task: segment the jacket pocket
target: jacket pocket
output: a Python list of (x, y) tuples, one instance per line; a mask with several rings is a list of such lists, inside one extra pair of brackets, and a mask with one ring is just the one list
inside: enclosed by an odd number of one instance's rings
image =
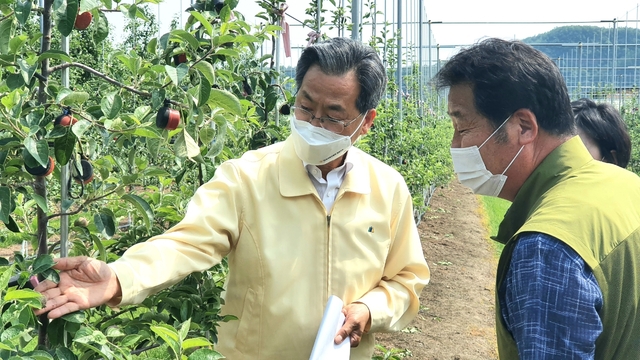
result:
[(236, 337), (236, 346), (239, 351), (246, 353), (252, 349), (258, 348), (258, 344), (255, 343), (261, 327), (255, 325), (256, 320), (255, 316), (256, 294), (254, 290), (250, 289), (249, 288), (245, 296), (243, 308), (239, 321)]

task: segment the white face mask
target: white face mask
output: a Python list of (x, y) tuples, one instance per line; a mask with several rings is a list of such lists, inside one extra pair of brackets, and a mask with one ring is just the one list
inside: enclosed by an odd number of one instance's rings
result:
[(327, 130), (321, 127), (317, 127), (306, 121), (297, 120), (292, 114), (290, 122), (291, 132), (296, 153), (300, 159), (307, 163), (314, 165), (323, 165), (336, 159), (345, 154), (352, 145), (351, 138), (360, 127), (366, 116), (366, 112), (362, 120), (353, 133), (349, 136), (341, 135)]
[(464, 185), (472, 189), (475, 194), (497, 197), (500, 193), (507, 179), (506, 172), (510, 167), (523, 149), (524, 144), (502, 173), (496, 176), (487, 170), (479, 150), (511, 117), (511, 115), (479, 146), (474, 146), (463, 148), (450, 148), (454, 169), (458, 177), (459, 181)]

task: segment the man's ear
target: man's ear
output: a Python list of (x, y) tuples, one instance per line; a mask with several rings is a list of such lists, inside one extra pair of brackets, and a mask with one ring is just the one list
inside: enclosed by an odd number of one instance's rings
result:
[(361, 135), (363, 135), (367, 134), (369, 130), (373, 125), (374, 120), (377, 114), (377, 113), (375, 109), (370, 109), (366, 114), (364, 120), (363, 125), (361, 128)]
[(518, 127), (518, 140), (520, 145), (526, 145), (533, 142), (537, 138), (539, 133), (539, 129), (537, 119), (534, 113), (528, 109), (523, 108), (516, 111), (512, 116), (517, 120), (515, 123)]

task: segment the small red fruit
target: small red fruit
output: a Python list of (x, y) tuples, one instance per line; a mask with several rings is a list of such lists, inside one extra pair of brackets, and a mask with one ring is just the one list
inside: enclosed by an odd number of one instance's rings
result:
[(88, 28), (91, 23), (92, 19), (92, 15), (91, 12), (84, 12), (77, 15), (75, 21), (74, 25), (75, 29), (80, 30), (84, 30)]
[(174, 65), (177, 66), (180, 64), (185, 63), (187, 62), (187, 58), (185, 53), (180, 53), (182, 54), (173, 55)]
[(85, 185), (89, 184), (93, 179), (93, 168), (91, 164), (88, 160), (84, 159), (81, 159), (82, 175), (77, 174), (74, 176), (74, 180), (79, 183), (83, 183)]
[(49, 157), (49, 159), (46, 169), (43, 165), (39, 165), (35, 167), (29, 167), (25, 162), (25, 170), (30, 174), (36, 176), (46, 176), (50, 175), (53, 171), (55, 166), (55, 163), (52, 157)]
[(69, 114), (64, 114), (64, 113), (60, 115), (54, 120), (54, 125), (59, 125), (67, 127), (77, 123), (78, 120), (74, 117)]
[(180, 122), (180, 114), (177, 110), (170, 108), (170, 102), (166, 101), (163, 107), (159, 109), (156, 119), (156, 125), (157, 127), (169, 130), (173, 130), (177, 128)]

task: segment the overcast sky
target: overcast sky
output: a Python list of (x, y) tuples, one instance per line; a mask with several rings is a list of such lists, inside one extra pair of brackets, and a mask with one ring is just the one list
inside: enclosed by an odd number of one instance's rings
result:
[[(638, 0), (541, 0), (526, 2), (510, 0), (424, 0), (425, 7), (424, 20), (431, 20), (432, 41), (445, 47), (449, 45), (468, 45), (486, 37), (498, 37), (508, 39), (521, 39), (544, 32), (563, 25), (594, 25), (612, 28), (614, 18), (620, 21), (630, 20), (616, 24), (620, 27), (628, 26), (632, 28), (638, 27)], [(158, 6), (150, 5), (153, 12), (159, 16), (160, 34), (168, 31), (170, 22), (174, 16), (180, 17), (180, 9), (185, 9), (191, 5), (191, 0), (166, 0)], [(240, 0), (237, 10), (241, 12), (249, 23), (261, 22), (253, 16), (262, 10), (254, 0)], [(307, 33), (312, 30), (299, 27), (297, 21), (288, 17), (287, 19), (292, 29), (292, 47), (302, 47), (306, 45)], [(385, 14), (378, 16), (378, 22), (396, 22), (397, 14), (392, 13), (397, 0), (377, 0), (378, 8)], [(308, 19), (305, 10), (310, 0), (290, 0), (287, 13), (300, 20)], [(418, 0), (403, 0), (404, 22), (418, 21)], [(109, 20), (116, 30), (115, 39), (122, 38), (117, 33), (123, 26), (123, 16), (117, 13), (109, 15)], [(415, 31), (407, 30), (405, 36), (411, 44), (418, 42), (417, 25)], [(508, 22), (511, 24), (449, 24), (453, 22)], [(560, 22), (545, 24), (525, 24), (532, 22)], [(428, 44), (427, 34), (423, 32), (423, 42)], [(183, 13), (182, 20), (186, 21), (188, 15)], [(372, 31), (369, 27), (368, 32), (367, 38)], [(326, 5), (330, 6), (329, 1), (325, 0)], [(386, 2), (387, 10), (383, 10)]]

